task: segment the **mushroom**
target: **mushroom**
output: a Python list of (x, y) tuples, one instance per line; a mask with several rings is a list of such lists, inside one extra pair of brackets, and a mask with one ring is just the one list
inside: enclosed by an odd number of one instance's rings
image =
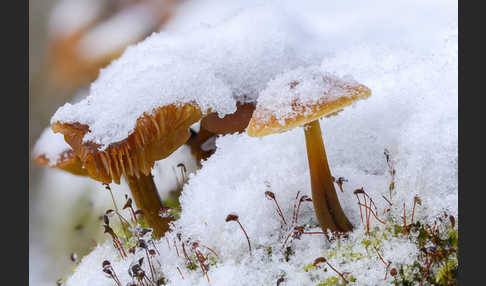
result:
[(324, 232), (328, 229), (332, 231), (345, 232), (351, 231), (353, 227), (343, 212), (337, 196), (327, 159), (318, 118), (335, 115), (345, 107), (360, 99), (364, 99), (370, 96), (371, 92), (367, 87), (349, 78), (341, 78), (321, 71), (319, 67), (312, 66), (305, 68), (299, 68), (283, 74), (268, 83), (267, 87), (259, 96), (257, 106), (247, 129), (248, 136), (260, 137), (275, 133), (284, 132), (298, 126), (304, 126), (305, 137), (311, 181), (312, 199), (318, 221)]
[(208, 149), (205, 145), (216, 136), (238, 132), (244, 132), (246, 129), (253, 113), (255, 109), (255, 102), (237, 102), (236, 106), (237, 106), (236, 112), (227, 115), (221, 118), (215, 113), (209, 113), (205, 118), (201, 119), (199, 132), (188, 141), (188, 145), (190, 145), (192, 153), (195, 155), (197, 160), (206, 159), (214, 153), (214, 149)]
[(84, 168), (78, 156), (77, 157), (71, 148), (64, 140), (62, 135), (53, 133), (50, 128), (46, 128), (42, 133), (35, 145), (33, 149), (33, 161), (40, 166), (47, 166), (64, 170), (75, 175), (86, 176), (88, 175), (87, 169)]
[(189, 127), (195, 122), (199, 121), (203, 114), (197, 105), (190, 103), (185, 104), (171, 104), (155, 108), (151, 114), (145, 113), (136, 120), (136, 125), (133, 132), (121, 141), (109, 144), (106, 148), (102, 149), (99, 144), (88, 141), (83, 141), (85, 134), (91, 130), (89, 125), (77, 123), (53, 122), (52, 129), (63, 134), (65, 140), (79, 157), (91, 178), (107, 184), (114, 182), (120, 184), (120, 177), (124, 174), (129, 186), (133, 197), (138, 207), (143, 210), (146, 221), (154, 230), (154, 234), (160, 238), (169, 228), (170, 218), (159, 217), (159, 210), (164, 207), (154, 183), (151, 171), (155, 161), (165, 158), (187, 141), (190, 136)]
[(237, 102), (237, 109), (235, 113), (229, 114), (221, 118), (215, 113), (211, 113), (209, 114), (201, 120), (201, 128), (206, 130), (215, 134), (227, 134), (237, 132), (244, 132), (246, 129), (250, 120), (255, 109), (255, 103), (245, 103)]

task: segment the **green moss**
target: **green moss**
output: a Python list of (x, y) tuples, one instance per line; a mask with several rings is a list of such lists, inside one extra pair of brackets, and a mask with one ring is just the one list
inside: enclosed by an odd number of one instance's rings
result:
[(303, 265), (303, 270), (306, 272), (310, 272), (308, 271), (313, 270), (317, 269), (316, 266), (312, 265), (314, 264), (309, 264), (304, 266)]
[(166, 285), (167, 281), (166, 281), (165, 277), (162, 277), (157, 280), (157, 284), (158, 286), (162, 285)]
[(435, 282), (440, 284), (443, 285), (447, 285), (448, 281), (453, 281), (456, 276), (457, 278), (458, 265), (457, 260), (449, 260), (443, 267), (439, 268), (439, 269), (436, 276), (435, 277)]
[(319, 286), (326, 286), (339, 285), (340, 279), (336, 277), (332, 277), (328, 278), (316, 285)]

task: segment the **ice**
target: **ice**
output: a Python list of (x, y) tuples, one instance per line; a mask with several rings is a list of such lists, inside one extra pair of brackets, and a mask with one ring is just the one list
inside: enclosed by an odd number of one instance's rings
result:
[(61, 134), (55, 134), (50, 127), (45, 129), (44, 129), (36, 143), (33, 148), (32, 155), (33, 157), (37, 157), (43, 155), (49, 160), (49, 166), (55, 166), (61, 158), (62, 153), (71, 150), (71, 148), (64, 140), (64, 136)]
[(202, 27), (184, 32), (162, 32), (151, 36), (143, 42), (128, 48), (122, 56), (100, 72), (100, 76), (91, 86), (89, 98), (76, 105), (67, 104), (58, 110), (50, 122), (78, 123), (89, 125), (91, 131), (85, 135), (84, 140), (100, 144), (102, 149), (111, 143), (120, 141), (132, 133), (137, 118), (145, 112), (149, 113), (156, 107), (167, 104), (194, 101), (205, 111), (210, 109), (222, 116), (235, 111), (235, 101), (253, 101), (271, 78), (277, 74), (307, 63), (316, 57), (312, 40), (300, 26), (286, 11), (275, 10), (270, 6), (264, 6), (243, 12), (214, 27)]

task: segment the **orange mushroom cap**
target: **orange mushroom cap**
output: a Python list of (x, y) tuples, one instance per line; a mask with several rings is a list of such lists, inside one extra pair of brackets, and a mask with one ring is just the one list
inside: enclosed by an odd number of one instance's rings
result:
[(66, 142), (70, 145), (78, 156), (92, 178), (105, 183), (120, 183), (120, 178), (122, 174), (139, 177), (140, 174), (149, 175), (155, 161), (165, 158), (188, 140), (190, 136), (189, 127), (202, 118), (202, 112), (197, 105), (190, 103), (180, 105), (171, 104), (154, 109), (151, 114), (145, 113), (137, 119), (134, 131), (126, 139), (111, 144), (103, 150), (98, 149), (99, 145), (92, 142), (83, 142), (83, 137), (89, 130), (89, 126), (77, 123), (64, 123), (56, 122), (52, 124), (52, 129), (63, 134)]
[[(371, 94), (371, 90), (364, 85), (354, 82), (349, 82), (327, 74), (322, 74), (322, 81), (325, 81), (327, 86), (331, 87), (320, 94), (319, 98), (307, 102), (301, 100), (298, 95), (290, 99), (286, 108), (290, 108), (290, 112), (284, 116), (280, 115), (274, 107), (269, 107), (264, 103), (259, 100), (258, 104), (248, 125), (247, 132), (249, 136), (256, 137), (260, 137), (275, 133), (284, 132), (294, 128), (316, 120), (324, 116), (328, 117), (335, 115), (346, 107), (358, 100), (368, 98)], [(287, 83), (286, 91), (291, 91), (299, 86), (300, 81), (291, 81)], [(330, 94), (334, 92), (338, 93), (338, 96)]]

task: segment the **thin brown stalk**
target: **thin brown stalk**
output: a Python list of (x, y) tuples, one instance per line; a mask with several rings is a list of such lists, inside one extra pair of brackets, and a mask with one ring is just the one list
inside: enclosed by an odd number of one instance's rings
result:
[(284, 241), (283, 246), (282, 244), (281, 250), (283, 250), (284, 249), (286, 245), (288, 240), (292, 234), (294, 232), (290, 232), (287, 236), (285, 240)]
[(184, 277), (182, 271), (181, 270), (178, 266), (176, 267), (178, 271), (182, 278), (183, 281), (184, 279)]
[(148, 249), (145, 249), (146, 255), (148, 261), (149, 267), (151, 273), (152, 281), (156, 281), (155, 278), (155, 270), (153, 266), (150, 258), (150, 253), (149, 255)]
[(211, 252), (217, 257), (219, 257), (217, 253), (212, 249), (204, 245), (200, 245), (203, 247), (207, 249)]
[(240, 220), (236, 220), (237, 222), (240, 226), (246, 237), (248, 244), (250, 255), (252, 255), (251, 246), (249, 238), (245, 230), (239, 221)]
[(392, 204), (386, 197), (382, 195), (382, 197), (391, 207), (392, 205)]
[(336, 269), (330, 264), (326, 261), (326, 264), (334, 271), (344, 280), (345, 284), (349, 283), (346, 279), (343, 274)]
[(388, 270), (391, 264), (391, 262), (389, 262), (385, 270), (385, 275), (384, 280), (387, 280)]
[(381, 261), (386, 265), (384, 266), (388, 266), (388, 262), (387, 264), (375, 246), (374, 247), (374, 248)]
[(358, 203), (360, 210), (360, 215), (362, 223), (364, 224), (362, 210), (361, 204), (358, 194), (355, 194), (356, 197), (358, 201)]
[(373, 215), (380, 223), (385, 224), (387, 224), (379, 218), (377, 216), (369, 206), (363, 205), (361, 205), (368, 209), (371, 214), (373, 214)]
[(110, 186), (108, 185), (110, 184), (104, 184), (106, 189), (108, 189), (110, 193), (113, 204), (115, 209), (115, 213), (116, 213), (120, 221), (126, 240), (127, 242), (128, 240), (128, 235), (126, 226), (123, 222), (122, 219), (129, 225), (130, 225), (126, 219), (122, 217), (120, 213), (119, 212), (114, 196)]

